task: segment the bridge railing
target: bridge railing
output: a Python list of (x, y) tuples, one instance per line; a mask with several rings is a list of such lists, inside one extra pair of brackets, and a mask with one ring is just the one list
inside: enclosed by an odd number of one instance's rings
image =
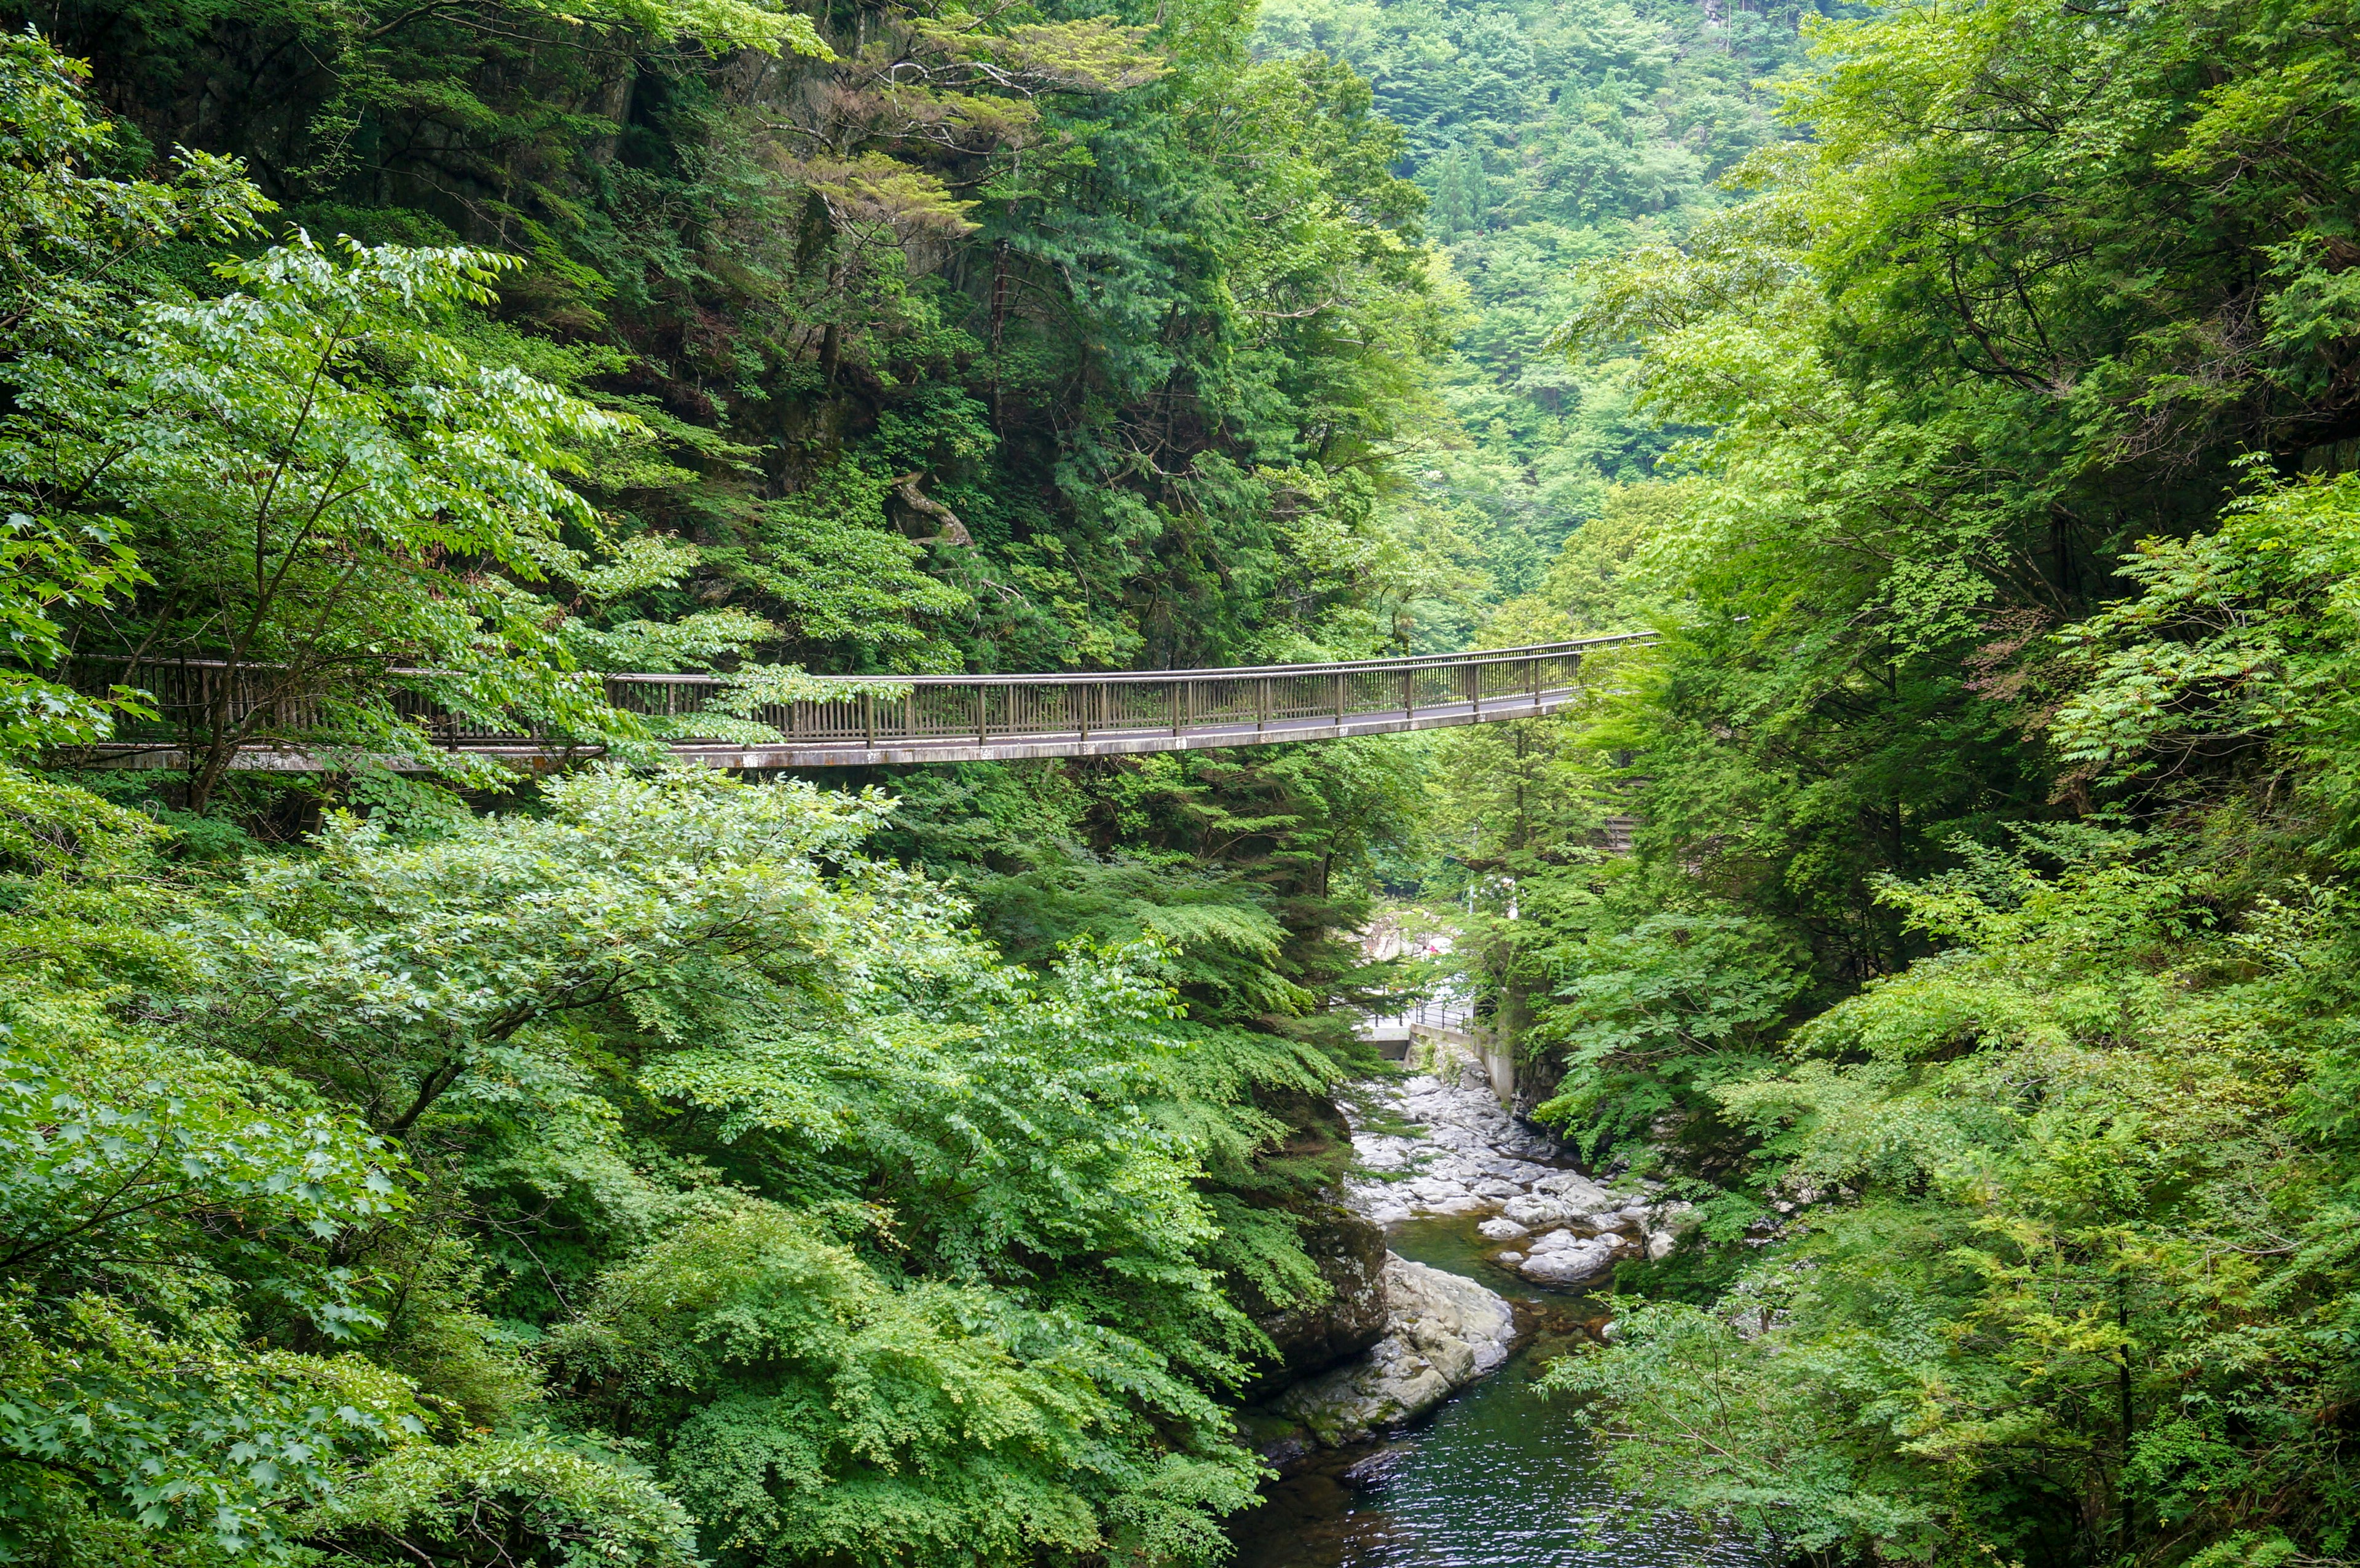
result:
[(1476, 1013), (1464, 1000), (1447, 999), (1420, 1001), (1402, 1011), (1387, 1015), (1371, 1015), (1364, 1020), (1363, 1029), (1374, 1030), (1426, 1028), (1461, 1032), (1471, 1030), (1475, 1026)]
[[(1446, 710), (1471, 718), (1535, 710), (1576, 683), (1583, 655), (1599, 648), (1647, 640), (1650, 634), (1632, 634), (1492, 650), (1312, 664), (1203, 670), (1056, 674), (830, 677), (830, 700), (769, 704), (748, 715), (795, 746), (887, 747), (1153, 733), (1268, 732)], [(237, 725), (261, 708), (265, 733), (287, 735), (322, 727), (322, 675), (304, 682), (279, 668), (214, 661), (100, 659), (77, 660), (72, 681), (93, 693), (120, 683), (150, 692), (159, 718), (124, 729), (119, 740), (163, 739), (217, 724)], [(613, 707), (655, 720), (675, 746), (721, 738), (698, 733), (698, 719), (729, 682), (711, 674), (585, 673)], [(431, 670), (375, 671), (420, 681), (395, 694), (396, 710), (446, 746), (464, 749), (564, 745), (567, 741), (520, 721), (455, 713), (430, 695)]]

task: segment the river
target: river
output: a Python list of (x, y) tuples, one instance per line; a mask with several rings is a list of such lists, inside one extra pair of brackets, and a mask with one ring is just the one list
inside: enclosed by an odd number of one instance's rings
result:
[(1266, 1487), (1264, 1503), (1234, 1522), (1235, 1568), (1758, 1568), (1764, 1556), (1741, 1540), (1713, 1534), (1685, 1517), (1645, 1510), (1617, 1494), (1602, 1478), (1591, 1446), (1565, 1399), (1544, 1400), (1532, 1388), (1546, 1360), (1579, 1342), (1579, 1322), (1607, 1315), (1607, 1304), (1590, 1296), (1542, 1290), (1485, 1260), (1473, 1228), (1479, 1217), (1415, 1219), (1388, 1228), (1390, 1247), (1405, 1258), (1473, 1278), (1515, 1301), (1532, 1335), (1500, 1370), (1465, 1388), (1426, 1420), (1386, 1442), (1327, 1456)]

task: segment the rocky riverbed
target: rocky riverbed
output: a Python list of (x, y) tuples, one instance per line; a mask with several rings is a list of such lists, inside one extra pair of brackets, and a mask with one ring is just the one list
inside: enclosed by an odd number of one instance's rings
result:
[(1602, 1280), (1622, 1257), (1662, 1257), (1672, 1248), (1688, 1213), (1687, 1204), (1663, 1202), (1654, 1182), (1607, 1186), (1569, 1169), (1554, 1140), (1517, 1122), (1498, 1105), (1482, 1065), (1445, 1044), (1430, 1045), (1429, 1072), (1394, 1083), (1364, 1082), (1348, 1110), (1358, 1163), (1365, 1173), (1347, 1182), (1346, 1203), (1352, 1211), (1382, 1226), (1423, 1215), (1491, 1214), (1478, 1229), (1499, 1247), (1493, 1258), (1535, 1285), (1561, 1290)]
[[(1602, 1281), (1622, 1257), (1660, 1256), (1674, 1245), (1686, 1205), (1663, 1203), (1645, 1184), (1612, 1188), (1570, 1169), (1553, 1139), (1520, 1124), (1499, 1106), (1482, 1066), (1448, 1044), (1426, 1045), (1428, 1071), (1403, 1080), (1362, 1083), (1346, 1104), (1360, 1174), (1349, 1181), (1335, 1230), (1340, 1248), (1327, 1269), (1338, 1292), (1323, 1314), (1355, 1328), (1349, 1340), (1316, 1323), (1273, 1317), (1264, 1323), (1281, 1342), (1295, 1380), (1244, 1418), (1246, 1433), (1266, 1457), (1282, 1464), (1404, 1424), (1506, 1361), (1519, 1336), (1512, 1301), (1473, 1279), (1398, 1257), (1382, 1248), (1380, 1229), (1428, 1216), (1486, 1216), (1477, 1227), (1490, 1258), (1537, 1288), (1565, 1292)], [(1364, 1247), (1341, 1247), (1341, 1239), (1356, 1233), (1370, 1238)]]

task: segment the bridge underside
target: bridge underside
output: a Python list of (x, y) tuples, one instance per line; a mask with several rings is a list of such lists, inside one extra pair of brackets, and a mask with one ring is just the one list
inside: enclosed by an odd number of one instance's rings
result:
[[(1480, 700), (1426, 703), (1392, 713), (1246, 721), (1191, 725), (978, 737), (932, 738), (873, 746), (810, 743), (749, 746), (683, 741), (669, 747), (674, 757), (719, 768), (740, 770), (831, 768), (1064, 757), (1119, 756), (1332, 739), (1546, 716), (1572, 702), (1583, 689), (1567, 685), (1534, 692), (1489, 696)], [(453, 749), (536, 770), (594, 758), (598, 748), (559, 745), (470, 743)], [(346, 770), (354, 759), (326, 757), (298, 750), (257, 747), (240, 752), (230, 767), (238, 770), (302, 772)], [(172, 746), (96, 748), (84, 765), (102, 768), (184, 770), (191, 765), (185, 750)], [(423, 772), (421, 765), (380, 757), (378, 766)]]

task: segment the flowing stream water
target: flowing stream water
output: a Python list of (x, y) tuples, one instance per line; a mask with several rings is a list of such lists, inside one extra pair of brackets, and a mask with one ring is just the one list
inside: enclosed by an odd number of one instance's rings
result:
[(1580, 1323), (1607, 1315), (1607, 1304), (1583, 1295), (1541, 1290), (1486, 1260), (1470, 1217), (1413, 1220), (1388, 1230), (1389, 1246), (1404, 1258), (1468, 1276), (1513, 1300), (1531, 1335), (1504, 1367), (1467, 1388), (1420, 1423), (1387, 1441), (1321, 1458), (1265, 1488), (1264, 1503), (1235, 1522), (1236, 1568), (1759, 1568), (1765, 1559), (1747, 1543), (1633, 1504), (1609, 1486), (1567, 1400), (1542, 1399), (1533, 1388), (1546, 1361), (1579, 1342)]

